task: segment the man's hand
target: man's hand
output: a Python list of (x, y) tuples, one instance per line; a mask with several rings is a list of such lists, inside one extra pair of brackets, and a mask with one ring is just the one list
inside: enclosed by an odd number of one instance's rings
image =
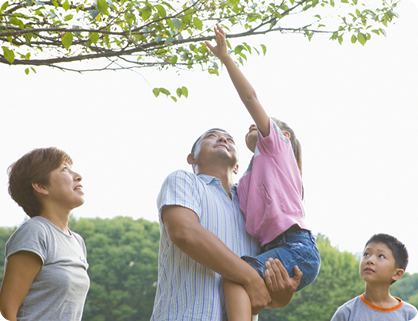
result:
[(230, 55), (228, 55), (227, 46), (225, 33), (223, 30), (218, 24), (215, 28), (214, 26), (215, 38), (217, 44), (214, 48), (209, 42), (205, 41), (205, 43), (210, 50), (222, 61), (224, 61), (224, 59)]
[(266, 307), (270, 309), (285, 307), (288, 303), (289, 304), (292, 298), (294, 293), (299, 285), (303, 274), (301, 270), (296, 266), (294, 268), (294, 276), (290, 278), (286, 270), (280, 260), (270, 258), (265, 264), (266, 268), (265, 277), (265, 282), (268, 289), (270, 293), (272, 299), (271, 303)]
[(271, 297), (264, 281), (253, 268), (254, 274), (254, 278), (247, 284), (242, 284), (247, 293), (249, 297), (251, 302), (251, 306), (252, 314), (256, 315), (263, 309), (271, 302)]

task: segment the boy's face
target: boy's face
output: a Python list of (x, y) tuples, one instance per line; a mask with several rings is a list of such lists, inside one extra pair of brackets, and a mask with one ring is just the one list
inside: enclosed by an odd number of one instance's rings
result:
[(405, 270), (395, 267), (395, 260), (391, 250), (388, 246), (383, 243), (376, 243), (372, 242), (367, 244), (363, 252), (363, 256), (360, 262), (359, 272), (362, 279), (369, 284), (382, 284), (386, 283), (389, 285), (394, 281), (400, 279)]

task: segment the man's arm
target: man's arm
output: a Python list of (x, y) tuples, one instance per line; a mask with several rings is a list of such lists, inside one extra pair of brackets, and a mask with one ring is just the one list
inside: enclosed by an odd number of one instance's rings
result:
[(264, 137), (268, 136), (270, 131), (269, 125), (270, 119), (262, 106), (258, 100), (255, 90), (229, 55), (227, 49), (225, 34), (222, 28), (217, 25), (214, 29), (217, 46), (213, 47), (209, 42), (204, 42), (212, 52), (223, 62), (227, 69), (231, 79), (242, 101)]
[(252, 267), (227, 248), (225, 244), (211, 232), (201, 226), (199, 219), (195, 212), (185, 207), (173, 205), (167, 206), (162, 207), (162, 220), (171, 241), (183, 252), (197, 262), (214, 271), (226, 278), (242, 285), (249, 295), (252, 305), (252, 311), (255, 315), (271, 301), (269, 293), (263, 280)]

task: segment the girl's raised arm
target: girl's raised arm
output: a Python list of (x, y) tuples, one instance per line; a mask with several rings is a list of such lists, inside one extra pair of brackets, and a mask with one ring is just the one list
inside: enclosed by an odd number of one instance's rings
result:
[(270, 132), (269, 123), (269, 118), (264, 109), (258, 100), (256, 93), (254, 89), (241, 71), (229, 55), (227, 49), (225, 33), (221, 27), (218, 24), (214, 29), (215, 33), (215, 37), (217, 44), (214, 48), (209, 42), (204, 42), (212, 52), (223, 62), (227, 69), (231, 79), (242, 101), (246, 107), (254, 121), (264, 137), (268, 136)]

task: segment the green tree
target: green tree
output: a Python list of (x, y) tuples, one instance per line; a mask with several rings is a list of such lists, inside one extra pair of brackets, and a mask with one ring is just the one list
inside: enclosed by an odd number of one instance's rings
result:
[(159, 224), (141, 219), (136, 220), (126, 217), (117, 217), (112, 219), (81, 219), (77, 221), (72, 219), (70, 223), (70, 228), (81, 235), (85, 240), (88, 252), (89, 272), (91, 284), (87, 298), (83, 316), (83, 320), (94, 321), (150, 320), (155, 294), (157, 277), (159, 236)]
[(8, 240), (13, 233), (16, 229), (17, 228), (0, 227), (0, 284), (2, 283), (4, 274), (5, 256), (4, 257), (5, 250), (5, 246)]
[(413, 305), (418, 308), (418, 273), (413, 274), (405, 273), (401, 279), (393, 284), (390, 289), (390, 294), (400, 298), (405, 301)]
[(329, 321), (336, 310), (342, 304), (360, 294), (364, 291), (364, 283), (360, 277), (358, 271), (359, 262), (352, 253), (342, 252), (331, 246), (330, 242), (324, 235), (318, 235), (317, 242), (321, 257), (321, 268), (317, 279), (310, 285), (301, 291), (296, 293), (288, 306), (284, 308), (275, 310), (263, 310), (260, 314), (260, 321), (298, 321), (302, 320), (321, 321)]
[[(399, 0), (368, 0), (363, 2), (356, 0), (282, 0), (277, 2), (273, 0), (262, 1), (246, 0), (184, 0), (180, 1), (114, 0), (7, 0), (0, 7), (0, 64), (27, 65), (26, 73), (31, 72), (29, 66), (48, 66), (68, 70), (83, 71), (72, 65), (73, 70), (62, 65), (66, 62), (83, 61), (101, 58), (108, 58), (97, 70), (113, 70), (123, 68), (139, 68), (157, 66), (161, 68), (176, 67), (191, 68), (195, 65), (200, 65), (211, 73), (217, 73), (218, 65), (217, 61), (202, 42), (206, 40), (214, 39), (212, 28), (216, 23), (220, 23), (227, 29), (229, 38), (238, 38), (278, 31), (282, 33), (302, 33), (310, 40), (314, 34), (325, 33), (340, 43), (347, 37), (353, 42), (358, 42), (364, 45), (374, 33), (378, 35), (386, 33), (381, 27), (386, 27), (396, 16), (394, 10)], [(265, 52), (266, 47), (254, 48), (243, 42), (231, 49), (238, 62), (242, 63), (251, 52)], [(187, 95), (187, 90), (179, 88), (177, 95)], [(168, 92), (155, 88), (155, 95)]]

